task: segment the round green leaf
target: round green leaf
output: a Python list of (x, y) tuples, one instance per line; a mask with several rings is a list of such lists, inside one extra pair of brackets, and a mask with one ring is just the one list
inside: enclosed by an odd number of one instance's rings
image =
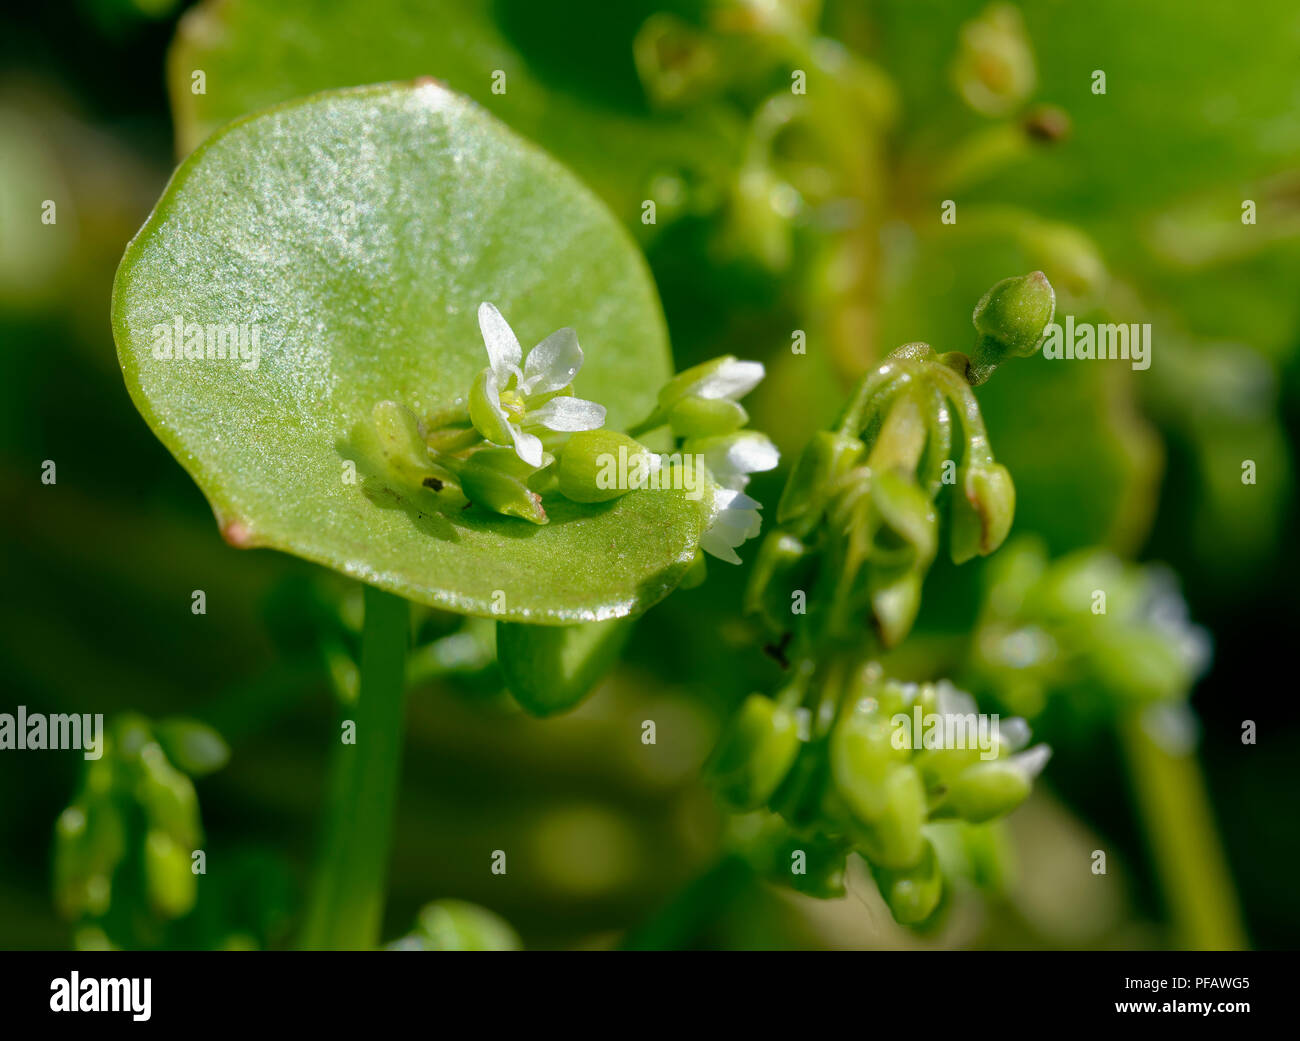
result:
[(247, 117), (212, 137), (178, 169), (156, 209), (127, 249), (114, 286), (113, 328), (128, 389), (145, 419), (205, 492), (230, 543), (283, 549), (424, 603), (466, 613), (555, 625), (638, 613), (665, 595), (681, 577), (698, 542), (702, 513), (681, 493), (641, 491), (600, 506), (547, 498), (548, 526), (471, 509), (451, 509), (432, 491), (396, 483), (375, 457), (365, 426), (376, 402), (395, 399), (425, 417), (463, 402), (475, 374), (488, 363), (475, 318), (480, 301), (493, 301), (505, 314), (526, 348), (563, 325), (575, 327), (587, 358), (573, 389), (608, 406), (607, 426), (617, 429), (647, 415), (671, 368), (662, 313), (643, 258), (604, 206), (566, 170), (469, 101), (428, 80), (321, 94)]

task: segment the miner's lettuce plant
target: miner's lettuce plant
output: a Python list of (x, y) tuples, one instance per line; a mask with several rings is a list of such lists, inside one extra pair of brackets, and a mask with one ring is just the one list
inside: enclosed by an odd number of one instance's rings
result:
[[(917, 207), (980, 184), (1067, 135), (1065, 113), (1031, 103), (1037, 76), (1024, 22), (1003, 6), (979, 14), (963, 30), (949, 75), (962, 102), (994, 124), (901, 166), (913, 181), (892, 200), (885, 151), (897, 118), (897, 85), (879, 69), (817, 31), (816, 4), (709, 3), (697, 19), (655, 14), (636, 32), (632, 55), (652, 111), (629, 113), (547, 85), (477, 1), (428, 13), (395, 2), (360, 20), (350, 5), (280, 10), (236, 0), (199, 7), (181, 27), (170, 71), (182, 165), (123, 260), (114, 291), (113, 325), (126, 382), (140, 413), (204, 491), (230, 544), (290, 551), (366, 584), (359, 662), (342, 649), (330, 658), (359, 740), (338, 750), (321, 855), (300, 943), (309, 947), (376, 946), (401, 747), (402, 689), (416, 668), (443, 669), (428, 646), (407, 661), (411, 603), (484, 619), (504, 684), (529, 714), (549, 716), (574, 708), (621, 656), (639, 617), (672, 592), (705, 580), (705, 557), (751, 562), (742, 608), (768, 631), (781, 679), (740, 703), (711, 759), (709, 777), (731, 810), (730, 847), (760, 872), (822, 898), (842, 893), (852, 857), (865, 863), (896, 920), (922, 929), (937, 921), (963, 875), (993, 890), (1008, 874), (999, 819), (1026, 799), (1049, 754), (1030, 734), (1063, 703), (1121, 729), (1155, 814), (1168, 811), (1185, 698), (1205, 658), (1192, 629), (1151, 592), (1159, 581), (1098, 551), (1055, 560), (1030, 541), (1003, 545), (1018, 509), (1036, 531), (1050, 512), (1066, 545), (1131, 539), (1151, 456), (1112, 381), (1045, 371), (985, 382), (1012, 359), (1034, 354), (1058, 296), (1042, 273), (998, 281), (977, 305), (969, 354), (908, 342), (918, 315), (950, 331), (992, 277), (1042, 265), (1071, 302), (1105, 310), (1120, 300), (1094, 244), (1075, 229), (1006, 206), (971, 204), (941, 247)], [(710, 259), (781, 284), (780, 299), (827, 349), (765, 368), (723, 339), (703, 353), (718, 356), (675, 374), (655, 284), (633, 236), (649, 249), (676, 224), (705, 240)], [(943, 679), (906, 683), (892, 666), (916, 624), (927, 579), (942, 549), (957, 566), (993, 554), (977, 627)], [(1210, 869), (1188, 869), (1185, 854), (1205, 844), (1189, 831), (1164, 836), (1164, 872), (1201, 942), (1237, 942)], [(989, 752), (894, 746), (899, 714), (968, 715), (993, 704), (1015, 714)], [(398, 949), (518, 945), (509, 927), (478, 909), (446, 900), (427, 907)], [(919, 243), (916, 269), (878, 316), (869, 305), (886, 264), (876, 233), (887, 215)], [(821, 365), (860, 380), (835, 423), (815, 434), (795, 399), (816, 410), (836, 399), (804, 382)], [(979, 289), (936, 300), (929, 274), (963, 251), (978, 253)], [(1109, 587), (1117, 610), (1088, 631), (1075, 594), (1088, 580)], [(213, 358), (207, 346), (233, 324), (253, 327), (257, 353)], [(784, 494), (765, 505), (750, 477), (776, 469), (795, 432)], [(752, 430), (743, 398), (777, 400), (785, 429)], [(191, 92), (187, 79), (199, 63), (223, 79), (222, 90)], [(817, 89), (794, 101), (790, 70), (810, 75)], [(505, 66), (510, 85), (498, 95), (483, 70)], [(986, 413), (1000, 418), (997, 459), (986, 430)], [(1059, 444), (1078, 453), (1064, 477)], [(659, 223), (637, 218), (657, 201)]]

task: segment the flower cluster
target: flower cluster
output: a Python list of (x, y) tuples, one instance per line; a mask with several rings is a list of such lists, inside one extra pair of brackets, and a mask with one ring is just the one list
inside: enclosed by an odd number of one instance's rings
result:
[(207, 727), (191, 720), (175, 719), (153, 724), (133, 714), (110, 721), (101, 758), (88, 762), (79, 792), (57, 821), (54, 857), (55, 895), (61, 911), (69, 918), (97, 920), (109, 913), (117, 888), (142, 889), (154, 914), (163, 919), (178, 918), (195, 906), (197, 879), (192, 871), (191, 854), (201, 846), (202, 831), (197, 798), (191, 778), (223, 766), (229, 754), (222, 739)]
[(711, 770), (721, 796), (736, 811), (770, 810), (784, 820), (793, 849), (815, 853), (816, 872), (783, 870), (798, 885), (824, 897), (842, 892), (845, 857), (855, 851), (869, 862), (885, 900), (898, 921), (915, 925), (928, 919), (939, 905), (944, 883), (930, 832), (933, 822), (955, 819), (978, 825), (1010, 812), (1028, 796), (1034, 778), (1049, 758), (1046, 745), (1026, 749), (1030, 730), (1023, 720), (980, 716), (973, 698), (949, 684), (906, 684), (885, 678), (879, 665), (869, 661), (849, 670), (801, 671), (775, 699), (755, 693), (741, 705), (715, 751)]
[(1210, 663), (1209, 634), (1191, 623), (1174, 574), (1157, 566), (1128, 564), (1103, 549), (1079, 550), (1053, 561), (1040, 540), (1027, 536), (1013, 541), (988, 570), (983, 605), (972, 642), (971, 681), (1014, 711), (1035, 718), (1047, 707), (1049, 691), (1067, 707), (1075, 725), (1109, 719), (1124, 710), (1180, 709), (1194, 683)]
[[(574, 329), (559, 329), (525, 354), (509, 323), (494, 305), (484, 302), (477, 314), (489, 364), (475, 377), (464, 411), (453, 410), (421, 423), (410, 410), (390, 400), (376, 404), (371, 420), (390, 474), (441, 492), (458, 490), (470, 504), (540, 525), (548, 522), (542, 495), (555, 493), (580, 503), (605, 502), (637, 489), (685, 488), (705, 512), (701, 549), (724, 560), (740, 563), (735, 548), (760, 531), (759, 504), (743, 493), (751, 473), (775, 468), (779, 457), (769, 438), (744, 427), (749, 419), (740, 401), (764, 376), (763, 365), (724, 356), (678, 374), (660, 390), (655, 412), (629, 434), (604, 429), (606, 407), (575, 396), (572, 385), (584, 359)], [(678, 451), (656, 454), (636, 437), (665, 426), (681, 441)]]
[(816, 433), (794, 467), (778, 505), (778, 527), (765, 538), (746, 590), (746, 607), (780, 638), (770, 649), (792, 677), (773, 697), (755, 693), (739, 709), (715, 754), (712, 770), (721, 794), (736, 810), (774, 812), (785, 832), (777, 844), (819, 864), (818, 874), (791, 879), (811, 892), (833, 893), (841, 886), (846, 853), (856, 851), (870, 864), (883, 895), (900, 922), (919, 923), (935, 912), (944, 886), (930, 828), (942, 818), (978, 825), (1008, 812), (1027, 796), (1049, 753), (1045, 746), (1025, 751), (1029, 727), (1020, 719), (995, 727), (988, 741), (898, 742), (901, 717), (980, 721), (974, 700), (948, 683), (906, 685), (885, 679), (878, 657), (908, 636), (919, 609), (922, 583), (940, 548), (940, 506), (948, 506), (948, 551), (956, 564), (995, 551), (1009, 534), (1016, 498), (1008, 471), (994, 460), (973, 388), (1008, 358), (1033, 353), (1054, 310), (1054, 291), (1040, 272), (996, 284), (975, 309), (976, 346), (972, 357), (956, 352), (940, 355), (924, 343), (907, 344), (862, 379), (835, 429)]

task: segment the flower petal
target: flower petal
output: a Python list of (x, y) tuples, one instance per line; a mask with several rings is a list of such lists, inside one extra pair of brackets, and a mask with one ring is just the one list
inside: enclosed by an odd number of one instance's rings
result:
[(538, 424), (551, 430), (568, 432), (601, 428), (605, 420), (606, 412), (605, 407), (597, 403), (583, 399), (565, 396), (556, 398), (535, 410), (531, 410), (527, 413), (526, 422), (530, 424)]
[(687, 444), (686, 449), (698, 451), (703, 455), (705, 464), (717, 480), (726, 487), (742, 488), (751, 473), (767, 471), (775, 468), (779, 463), (779, 451), (767, 436), (757, 431), (742, 431), (737, 433), (713, 438), (703, 439), (694, 446)]
[(535, 468), (541, 467), (543, 462), (543, 445), (541, 439), (530, 433), (523, 431), (517, 426), (511, 425), (510, 430), (514, 443), (515, 450), (518, 457), (531, 466)]
[(511, 371), (517, 369), (522, 360), (522, 349), (518, 340), (508, 323), (497, 308), (489, 302), (482, 302), (478, 310), (479, 325), (493, 372), (502, 386), (506, 385)]
[(692, 390), (695, 395), (705, 398), (724, 398), (735, 400), (745, 395), (755, 388), (764, 377), (765, 371), (763, 364), (755, 361), (729, 360), (698, 383)]
[(570, 385), (583, 363), (583, 355), (574, 329), (566, 327), (556, 331), (532, 348), (525, 360), (521, 388), (525, 394), (542, 394), (557, 391)]

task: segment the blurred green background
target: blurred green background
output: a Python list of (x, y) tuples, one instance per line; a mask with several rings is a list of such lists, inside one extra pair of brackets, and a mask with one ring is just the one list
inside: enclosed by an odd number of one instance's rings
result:
[[(1292, 948), (1300, 937), (1300, 900), (1289, 878), (1300, 844), (1295, 811), (1300, 725), (1284, 650), (1297, 625), (1294, 454), (1300, 409), (1300, 11), (1284, 0), (1239, 9), (1207, 2), (1022, 2), (1022, 23), (984, 55), (965, 29), (988, 5), (960, 0), (801, 3), (567, 2), (201, 4), (188, 13), (164, 0), (82, 0), (7, 11), (0, 47), (0, 453), (2, 710), (193, 716), (216, 728), (232, 749), (229, 765), (197, 782), (209, 863), (193, 913), (166, 923), (124, 885), (106, 928), (114, 943), (148, 946), (287, 946), (303, 904), (358, 598), (346, 580), (282, 555), (232, 550), (219, 538), (204, 499), (135, 413), (122, 384), (107, 318), (113, 270), (180, 156), (225, 120), (278, 100), (330, 87), (431, 74), (468, 93), (575, 169), (638, 237), (660, 288), (679, 368), (725, 351), (765, 360), (770, 372), (750, 411), (788, 456), (835, 413), (853, 375), (907, 340), (968, 350), (971, 305), (997, 278), (1042, 267), (1058, 288), (1060, 313), (1153, 324), (1153, 366), (1017, 362), (979, 391), (992, 439), (1020, 492), (1016, 532), (1037, 532), (1055, 554), (1092, 545), (1174, 568), (1194, 619), (1213, 635), (1214, 664), (1192, 692), (1209, 798), (1252, 946)], [(705, 586), (676, 594), (639, 623), (622, 664), (574, 714), (540, 723), (519, 713), (485, 658), (484, 628), (422, 612), (385, 937), (401, 936), (428, 900), (462, 897), (501, 913), (531, 946), (1164, 946), (1178, 943), (1120, 748), (1108, 727), (1043, 724), (1056, 753), (1031, 802), (1010, 819), (1018, 870), (1003, 895), (962, 894), (941, 929), (918, 936), (896, 927), (868, 883), (824, 903), (772, 888), (724, 854), (724, 819), (698, 775), (724, 717), (749, 691), (773, 687), (778, 671), (738, 609), (744, 574), (716, 564)], [(0, 752), (0, 948), (66, 948), (79, 934), (52, 898), (53, 827), (79, 785), (81, 758), (69, 753)], [(903, 671), (942, 676), (979, 608), (980, 568), (936, 567)], [(792, 67), (836, 97), (819, 126), (780, 122)], [(641, 720), (656, 719), (660, 741), (651, 752), (639, 743)], [(508, 876), (488, 872), (491, 850), (512, 851)], [(751, 489), (774, 503), (785, 469)], [(1105, 879), (1087, 871), (1096, 848), (1111, 859)], [(1258, 485), (1241, 485), (1241, 460), (1258, 462)], [(505, 97), (490, 94), (494, 68), (511, 77)], [(1243, 199), (1257, 201), (1258, 224), (1240, 225)], [(957, 201), (957, 225), (939, 223), (943, 200)], [(207, 615), (190, 613), (192, 590), (207, 592)], [(656, 224), (641, 223), (642, 200), (658, 201)], [(808, 333), (808, 354), (790, 352), (794, 329)], [(1029, 81), (1015, 47), (1022, 38), (1033, 57)], [(1244, 719), (1257, 722), (1258, 744), (1242, 745)], [(193, 69), (206, 71), (206, 95), (189, 90)], [(57, 224), (41, 223), (43, 201), (57, 201)], [(56, 461), (57, 484), (41, 484), (43, 461)], [(799, 189), (794, 206), (764, 176)], [(1107, 72), (1107, 93), (1092, 93), (1095, 69)]]

